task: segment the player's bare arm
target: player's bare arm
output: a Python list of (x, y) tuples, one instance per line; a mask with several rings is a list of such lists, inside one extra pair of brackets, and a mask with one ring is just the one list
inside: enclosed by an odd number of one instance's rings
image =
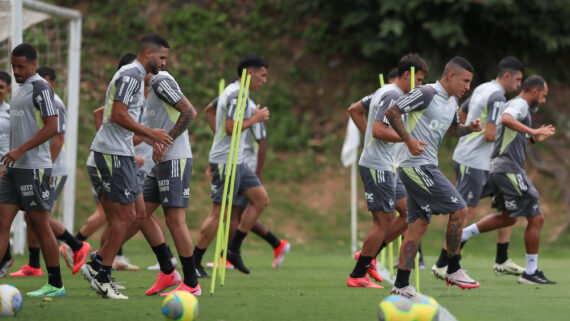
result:
[[(250, 118), (243, 120), (242, 131), (250, 127), (254, 124), (260, 122), (268, 120), (270, 115), (269, 111), (267, 107), (260, 108), (260, 105), (258, 104), (253, 114)], [(231, 136), (233, 131), (234, 120), (225, 120), (225, 129), (227, 134)]]
[(487, 123), (485, 127), (484, 134), (484, 140), (487, 142), (494, 142), (495, 140), (496, 129), (496, 125), (493, 123)]
[(204, 112), (205, 113), (208, 124), (213, 133), (215, 133), (216, 121), (216, 106), (215, 106), (211, 103), (205, 107)]
[(409, 150), (412, 155), (419, 155), (425, 151), (423, 147), (429, 145), (425, 142), (413, 139), (407, 131), (404, 123), (401, 117), (402, 113), (400, 109), (395, 103), (394, 105), (390, 106), (386, 112), (386, 116), (390, 124), (395, 131), (402, 139), (405, 143)]
[(257, 168), (256, 166), (255, 173), (261, 181), (261, 178), (262, 172), (266, 157), (267, 145), (267, 140), (265, 139), (261, 139), (257, 141), (258, 143)]
[(59, 155), (64, 144), (64, 138), (65, 134), (63, 133), (58, 133), (52, 137), (50, 147), (50, 151), (52, 162), (53, 164)]
[(12, 166), (25, 152), (38, 146), (46, 142), (46, 141), (57, 133), (58, 123), (57, 115), (42, 118), (44, 123), (44, 127), (39, 130), (31, 139), (27, 141), (23, 144), (18, 147), (11, 150), (3, 156), (0, 160), (8, 166)]
[(195, 109), (192, 105), (188, 100), (188, 99), (184, 97), (180, 101), (176, 103), (173, 107), (180, 112), (179, 118), (169, 133), (170, 137), (174, 140), (184, 132), (188, 129), (188, 126), (192, 120), (196, 117), (197, 113)]
[(555, 127), (552, 125), (544, 125), (540, 127), (535, 129), (527, 126), (522, 123), (510, 114), (505, 112), (501, 119), (502, 124), (507, 127), (513, 130), (531, 135), (536, 142), (540, 142), (554, 135), (555, 131)]
[(453, 136), (458, 137), (464, 136), (469, 134), (473, 132), (478, 132), (482, 131), (482, 125), (480, 119), (475, 119), (470, 122), (469, 126), (461, 125), (462, 124), (455, 125), (451, 125), (449, 128), (448, 133)]
[(103, 120), (104, 106), (98, 108), (93, 111), (93, 115), (95, 124), (97, 131), (102, 126)]
[(403, 141), (399, 134), (392, 129), (388, 127), (388, 125), (380, 121), (375, 121), (373, 126), (373, 130), (372, 135), (375, 139), (379, 139), (384, 141), (387, 142), (401, 142)]
[(367, 111), (364, 107), (360, 101), (358, 101), (349, 107), (347, 110), (348, 113), (361, 133), (364, 135), (366, 131), (367, 123), (366, 115)]

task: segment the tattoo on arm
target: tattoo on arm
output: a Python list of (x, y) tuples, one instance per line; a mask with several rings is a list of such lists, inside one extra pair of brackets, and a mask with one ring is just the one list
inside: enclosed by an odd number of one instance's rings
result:
[(404, 123), (401, 116), (402, 114), (401, 110), (394, 104), (386, 110), (386, 116), (389, 122), (393, 128), (398, 134), (402, 139), (405, 143), (409, 138), (409, 134), (407, 131)]
[(459, 218), (450, 216), (449, 219), (446, 232), (447, 251), (449, 256), (457, 255), (460, 253), (460, 249), (462, 236), (462, 231), (463, 229), (461, 220)]
[(181, 112), (177, 121), (169, 133), (169, 134), (174, 140), (180, 135), (187, 129), (190, 122), (195, 118), (196, 112), (193, 107), (187, 99), (184, 98), (177, 103), (176, 103), (174, 107)]
[(449, 133), (454, 136), (457, 137), (465, 136), (466, 135), (472, 133), (472, 129), (468, 126), (460, 125), (453, 125), (449, 127)]
[(403, 261), (406, 268), (410, 269), (414, 268), (416, 253), (418, 249), (418, 243), (414, 241), (408, 241), (404, 246), (402, 254)]

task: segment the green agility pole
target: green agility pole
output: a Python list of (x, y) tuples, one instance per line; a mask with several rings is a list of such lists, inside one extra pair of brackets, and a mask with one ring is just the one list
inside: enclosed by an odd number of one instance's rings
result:
[[(244, 69), (240, 83), (240, 87), (238, 95), (238, 103), (236, 107), (236, 117), (234, 117), (234, 125), (232, 131), (232, 136), (230, 142), (230, 148), (228, 161), (222, 172), (225, 172), (225, 176), (223, 194), (219, 217), (219, 221), (217, 233), (213, 264), (213, 268), (210, 292), (211, 297), (214, 294), (217, 271), (220, 262), (219, 257), (220, 250), (223, 248), (224, 215), (227, 211), (229, 213), (231, 210), (226, 211), (226, 204), (228, 188), (230, 180), (230, 176), (235, 174), (231, 172), (231, 162), (233, 159), (234, 152), (238, 153), (235, 149), (235, 139), (238, 125), (239, 109), (244, 90), (246, 69)], [(229, 219), (227, 223), (229, 226)], [(230, 171), (227, 171), (229, 167)]]
[(381, 73), (380, 72), (379, 77), (380, 87), (383, 87), (385, 83), (384, 80), (383, 74)]

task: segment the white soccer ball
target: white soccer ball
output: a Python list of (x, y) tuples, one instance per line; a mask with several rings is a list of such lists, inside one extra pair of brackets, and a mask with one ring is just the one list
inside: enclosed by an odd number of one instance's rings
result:
[(0, 286), (0, 316), (4, 317), (7, 316), (13, 316), (17, 315), (22, 308), (23, 304), (23, 298), (19, 290), (15, 286), (4, 284)]

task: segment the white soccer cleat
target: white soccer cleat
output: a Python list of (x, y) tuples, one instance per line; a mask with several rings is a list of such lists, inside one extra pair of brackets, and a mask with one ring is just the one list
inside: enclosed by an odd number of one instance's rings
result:
[(139, 267), (131, 263), (130, 263), (129, 259), (122, 255), (117, 255), (114, 260), (112, 266), (113, 269), (116, 270), (134, 271), (138, 271)]
[(409, 285), (408, 286), (401, 288), (399, 288), (395, 286), (393, 286), (391, 293), (391, 295), (400, 295), (405, 297), (408, 298), (416, 297), (418, 294), (413, 286)]
[(447, 265), (442, 267), (438, 267), (436, 266), (438, 265), (434, 264), (431, 269), (431, 273), (436, 279), (445, 280), (445, 277), (447, 269)]
[(99, 294), (105, 298), (114, 299), (128, 299), (128, 297), (120, 293), (116, 288), (113, 283), (109, 282), (101, 283), (95, 278), (91, 281), (91, 288)]
[(81, 273), (88, 282), (91, 282), (97, 274), (98, 271), (96, 271), (92, 268), (90, 264), (86, 263), (88, 264), (84, 264), (80, 269), (80, 271)]
[(450, 274), (446, 273), (445, 280), (447, 285), (455, 285), (461, 288), (462, 289), (469, 289), (476, 288), (480, 286), (479, 282), (476, 281), (467, 275), (463, 269), (460, 269), (455, 272)]
[(503, 263), (502, 264), (494, 263), (493, 268), (494, 273), (499, 276), (508, 275), (517, 275), (517, 276), (521, 275), (525, 272), (524, 268), (519, 266), (513, 261), (509, 258)]

